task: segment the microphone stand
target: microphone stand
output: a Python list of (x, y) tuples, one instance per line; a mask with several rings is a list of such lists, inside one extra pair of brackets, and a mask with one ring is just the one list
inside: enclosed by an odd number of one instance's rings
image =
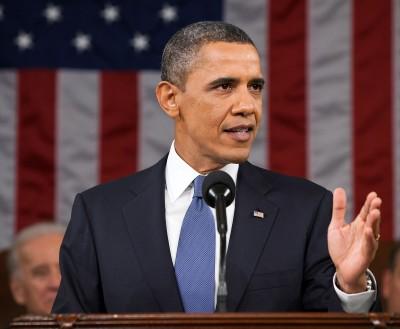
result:
[(219, 281), (217, 293), (217, 299), (216, 312), (227, 312), (227, 298), (228, 292), (226, 280), (226, 241), (227, 225), (226, 210), (224, 198), (222, 194), (218, 193), (216, 196), (216, 208), (217, 226), (218, 232), (220, 236), (220, 251), (219, 274)]
[(227, 301), (228, 291), (226, 277), (226, 238), (227, 228), (226, 207), (232, 203), (235, 197), (235, 184), (231, 177), (226, 173), (222, 171), (215, 171), (206, 176), (203, 183), (202, 190), (203, 198), (208, 205), (216, 209), (217, 230), (220, 236), (220, 251), (219, 272), (219, 276), (217, 294), (217, 299), (216, 312), (227, 312)]

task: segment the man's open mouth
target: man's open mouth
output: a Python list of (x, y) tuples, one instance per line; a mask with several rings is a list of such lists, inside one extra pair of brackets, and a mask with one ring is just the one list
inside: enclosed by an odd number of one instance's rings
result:
[(237, 133), (241, 133), (251, 132), (253, 129), (253, 127), (249, 126), (238, 126), (236, 127), (230, 128), (223, 130), (226, 132)]
[(225, 129), (224, 132), (229, 134), (230, 137), (234, 140), (238, 142), (245, 142), (249, 141), (251, 137), (251, 133), (254, 129), (253, 126), (247, 125), (239, 125), (241, 126), (236, 126), (231, 128)]

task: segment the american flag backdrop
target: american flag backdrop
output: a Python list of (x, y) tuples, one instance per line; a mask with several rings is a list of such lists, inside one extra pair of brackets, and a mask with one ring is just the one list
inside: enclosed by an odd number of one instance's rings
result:
[(242, 27), (253, 38), (261, 54), (266, 84), (262, 126), (254, 146), (251, 160), (258, 165), (292, 175), (306, 177), (330, 189), (342, 185), (348, 193), (349, 218), (358, 210), (369, 190), (376, 190), (384, 199), (383, 210), (382, 235), (385, 240), (400, 238), (400, 0), (201, 0), (139, 0), (0, 0), (0, 249), (7, 247), (18, 230), (34, 222), (45, 219), (68, 223), (73, 199), (76, 193), (92, 186), (136, 171), (151, 165), (167, 152), (172, 139), (173, 125), (158, 107), (153, 91), (159, 79), (159, 66), (162, 49), (167, 39), (179, 28), (198, 20), (223, 20)]

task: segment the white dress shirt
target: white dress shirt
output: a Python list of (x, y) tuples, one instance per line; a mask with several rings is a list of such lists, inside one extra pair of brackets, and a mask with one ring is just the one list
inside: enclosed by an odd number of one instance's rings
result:
[[(165, 178), (166, 176), (165, 204), (166, 226), (171, 256), (173, 264), (175, 263), (180, 231), (185, 214), (191, 202), (194, 193), (193, 184), (193, 180), (200, 174), (182, 159), (176, 152), (173, 141), (167, 160)], [(348, 294), (340, 290), (335, 283), (336, 273), (333, 279), (335, 290), (342, 304), (343, 309), (347, 312), (368, 312), (376, 298), (376, 290), (373, 290), (355, 294)], [(226, 209), (227, 221), (227, 247), (228, 247), (235, 207), (235, 201)], [(215, 273), (216, 287), (218, 287), (219, 261), (219, 254), (220, 246), (219, 235), (216, 234)], [(230, 175), (235, 183), (236, 183), (239, 164), (229, 164), (221, 169)], [(376, 282), (374, 277), (369, 270), (368, 273), (376, 288)], [(210, 208), (215, 219), (216, 216), (214, 208)], [(216, 221), (214, 221), (215, 225), (216, 228)], [(217, 292), (216, 288), (215, 297)]]
[[(200, 174), (187, 164), (176, 152), (174, 146), (173, 142), (168, 157), (166, 167), (166, 179), (165, 202), (166, 223), (169, 245), (173, 264), (175, 264), (177, 250), (179, 239), (180, 231), (185, 214), (191, 203), (194, 191), (193, 186), (193, 180)], [(226, 208), (227, 222), (227, 246), (228, 246), (232, 225), (235, 206), (235, 202)], [(216, 238), (215, 272), (216, 288), (218, 285), (219, 263), (219, 258), (220, 242), (218, 232)], [(229, 174), (236, 184), (238, 168), (238, 164), (229, 164), (221, 169)], [(214, 218), (216, 218), (215, 208), (210, 208), (213, 214)], [(217, 233), (216, 221), (214, 221), (216, 231)]]

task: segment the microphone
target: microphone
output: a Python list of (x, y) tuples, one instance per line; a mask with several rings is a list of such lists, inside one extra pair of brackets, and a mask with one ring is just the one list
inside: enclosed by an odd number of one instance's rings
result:
[(227, 229), (226, 216), (226, 207), (230, 205), (233, 201), (235, 197), (235, 185), (232, 179), (228, 174), (223, 171), (215, 171), (206, 176), (204, 180), (202, 188), (202, 192), (203, 198), (207, 204), (211, 207), (216, 208), (217, 220), (217, 227), (219, 234), (226, 234)]
[(203, 199), (209, 206), (216, 209), (217, 225), (217, 229), (220, 236), (220, 253), (219, 276), (219, 281), (217, 295), (217, 303), (216, 312), (227, 312), (227, 296), (228, 294), (226, 280), (226, 236), (227, 228), (226, 209), (233, 201), (235, 197), (235, 184), (231, 177), (226, 173), (222, 171), (215, 171), (206, 176), (203, 183), (202, 190)]

